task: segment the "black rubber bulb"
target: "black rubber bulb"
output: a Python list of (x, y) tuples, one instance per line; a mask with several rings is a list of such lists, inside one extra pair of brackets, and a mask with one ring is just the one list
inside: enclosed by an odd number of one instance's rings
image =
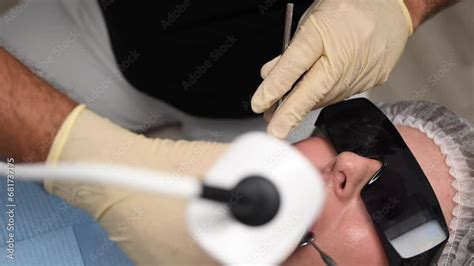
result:
[(280, 199), (278, 191), (274, 184), (267, 179), (257, 176), (253, 176), (244, 179), (240, 182), (237, 185), (232, 191), (232, 195), (235, 200), (230, 202), (230, 209), (234, 218), (247, 225), (256, 226), (264, 225), (272, 220), (278, 212), (280, 205)]
[(242, 180), (231, 190), (226, 190), (210, 186), (204, 185), (201, 197), (207, 199), (217, 201), (228, 204), (231, 213), (234, 218), (244, 224), (252, 226), (258, 226), (263, 225), (271, 221), (277, 215), (280, 205), (280, 198), (279, 193), (275, 185), (267, 179), (259, 176), (251, 176)]

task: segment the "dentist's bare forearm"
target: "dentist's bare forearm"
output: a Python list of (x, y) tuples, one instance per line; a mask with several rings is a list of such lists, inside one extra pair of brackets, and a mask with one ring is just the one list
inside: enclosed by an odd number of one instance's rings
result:
[(459, 0), (404, 0), (410, 12), (415, 30), (419, 25), (429, 18), (434, 15), (441, 10), (461, 1)]
[(4, 156), (12, 157), (19, 162), (40, 162), (45, 160), (55, 135), (67, 116), (76, 105), (73, 101), (49, 85), (34, 74), (26, 67), (0, 46), (0, 95), (1, 99), (0, 108), (0, 154)]

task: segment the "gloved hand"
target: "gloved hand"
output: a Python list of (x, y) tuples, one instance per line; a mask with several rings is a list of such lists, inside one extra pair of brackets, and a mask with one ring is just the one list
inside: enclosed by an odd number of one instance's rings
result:
[(290, 45), (281, 57), (277, 57), (263, 66), (261, 70), (263, 81), (252, 98), (252, 108), (254, 112), (261, 113), (267, 110), (287, 93), (298, 79), (302, 78), (274, 114), (268, 126), (268, 132), (276, 137), (285, 138), (289, 133), (303, 118), (310, 111), (345, 99), (355, 94), (384, 83), (401, 55), (408, 38), (413, 32), (411, 17), (407, 8), (402, 0), (322, 0), (310, 7), (302, 17), (297, 31)]
[[(212, 264), (213, 262), (195, 243), (192, 236), (187, 232), (185, 212), (186, 200), (117, 188), (107, 184), (84, 184), (46, 181), (44, 185), (48, 192), (58, 195), (74, 206), (84, 209), (96, 219), (107, 231), (110, 239), (118, 244), (121, 248), (137, 265), (185, 264)], [(97, 115), (81, 106), (74, 109), (65, 121), (56, 136), (48, 157), (48, 163), (53, 164), (59, 162), (87, 162), (109, 164), (116, 164), (167, 171), (176, 174), (176, 178), (182, 175), (202, 177), (227, 146), (223, 144), (200, 142), (176, 141), (157, 139), (150, 139), (130, 132)], [(97, 254), (91, 254), (91, 259), (101, 255), (104, 251), (98, 251)]]

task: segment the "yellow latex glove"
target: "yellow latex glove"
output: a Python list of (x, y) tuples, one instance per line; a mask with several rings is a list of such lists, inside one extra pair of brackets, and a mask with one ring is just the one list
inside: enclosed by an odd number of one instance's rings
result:
[[(123, 251), (138, 265), (162, 265), (169, 264), (204, 265), (214, 264), (213, 260), (200, 249), (188, 233), (185, 218), (186, 200), (117, 188), (106, 184), (84, 184), (46, 181), (44, 185), (49, 192), (58, 195), (74, 206), (84, 209), (96, 219), (107, 231), (110, 239), (116, 242)], [(87, 162), (109, 164), (117, 164), (173, 172), (178, 179), (180, 175), (203, 176), (218, 157), (223, 153), (227, 146), (223, 144), (204, 142), (175, 141), (158, 139), (151, 139), (132, 133), (93, 113), (80, 105), (69, 115), (56, 136), (48, 157), (48, 163), (53, 164), (59, 162)], [(90, 255), (92, 259), (104, 254), (106, 250), (98, 250)]]
[(303, 118), (310, 111), (345, 99), (355, 94), (384, 83), (397, 62), (413, 29), (411, 18), (407, 8), (402, 0), (322, 0), (310, 7), (302, 17), (297, 31), (290, 45), (281, 57), (277, 57), (263, 66), (261, 72), (263, 80), (252, 98), (252, 108), (254, 112), (261, 113), (267, 110), (287, 93), (298, 79), (302, 78), (274, 114), (268, 125), (268, 132), (279, 138), (285, 138), (289, 133)]

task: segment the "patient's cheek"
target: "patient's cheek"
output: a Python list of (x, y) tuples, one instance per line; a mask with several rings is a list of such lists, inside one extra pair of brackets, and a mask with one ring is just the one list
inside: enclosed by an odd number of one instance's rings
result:
[(324, 251), (332, 255), (339, 265), (386, 265), (386, 260), (383, 249), (377, 235), (372, 223), (361, 200), (359, 201), (341, 201), (331, 192), (327, 190), (327, 199), (324, 210), (313, 228), (313, 232), (315, 233), (317, 242)]
[(352, 226), (350, 227), (349, 227), (346, 233), (348, 236), (348, 242), (347, 244), (353, 247), (356, 247), (363, 244), (368, 240), (372, 237), (371, 236), (368, 229), (364, 227), (358, 226)]

